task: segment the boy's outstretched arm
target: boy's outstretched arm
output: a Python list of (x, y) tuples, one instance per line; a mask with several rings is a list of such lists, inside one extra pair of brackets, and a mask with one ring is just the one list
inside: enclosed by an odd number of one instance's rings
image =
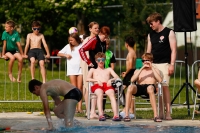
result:
[(46, 54), (45, 58), (50, 58), (50, 54), (48, 46), (44, 37), (44, 35), (42, 35), (42, 42), (45, 49), (47, 56)]

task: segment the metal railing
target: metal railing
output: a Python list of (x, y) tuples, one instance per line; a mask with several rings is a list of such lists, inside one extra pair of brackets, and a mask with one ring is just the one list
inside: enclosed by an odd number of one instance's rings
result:
[[(200, 60), (195, 61), (192, 65), (191, 70), (192, 73), (191, 76), (191, 84), (194, 88), (194, 80), (198, 78), (198, 71), (200, 70), (196, 69), (200, 67), (199, 66), (197, 67), (198, 64), (196, 63), (200, 63)], [(193, 102), (194, 100), (195, 96), (194, 98), (194, 92), (192, 91), (191, 95)], [(196, 67), (195, 68), (195, 66), (196, 66)], [(196, 73), (195, 74), (195, 72), (196, 72)]]
[[(4, 81), (0, 81), (0, 102), (41, 102), (41, 100), (36, 96), (31, 94), (28, 89), (28, 83), (31, 79), (29, 67), (29, 61), (25, 58), (22, 74), (22, 83), (12, 82), (8, 79), (8, 75), (7, 73), (8, 69), (7, 66), (8, 62), (4, 60), (0, 60), (4, 65), (4, 69), (0, 70), (0, 76), (4, 76)], [(66, 58), (62, 58), (57, 56), (51, 56), (49, 62), (46, 62), (45, 65), (46, 67), (47, 81), (49, 80), (58, 78), (59, 79), (67, 80), (66, 76), (66, 72), (67, 68), (66, 69), (67, 63)], [(182, 65), (186, 62), (178, 60), (177, 60), (175, 65), (175, 69), (174, 76), (173, 74), (174, 79), (179, 78), (179, 84), (178, 88), (182, 84), (183, 80), (182, 75)], [(119, 74), (119, 76), (123, 70), (124, 72), (126, 60), (125, 58), (116, 58), (117, 62), (115, 68), (118, 69)], [(177, 81), (175, 80), (171, 80), (170, 82), (173, 87), (169, 89), (174, 92), (173, 93), (172, 97), (174, 97), (175, 90), (177, 89)], [(35, 70), (36, 79), (41, 79), (39, 66), (36, 65), (36, 72)], [(59, 62), (56, 67), (55, 63), (57, 59)], [(180, 97), (182, 96), (179, 96), (179, 102), (177, 103), (181, 104), (180, 101)]]
[[(1, 86), (0, 93), (0, 102), (41, 102), (40, 98), (30, 93), (28, 89), (28, 83), (31, 79), (29, 67), (29, 61), (26, 59), (24, 59), (23, 64), (23, 68), (22, 72), (21, 81), (20, 83), (16, 82), (11, 82), (9, 78), (8, 77), (8, 72), (7, 74), (8, 68), (8, 62), (3, 59), (4, 60), (0, 60), (3, 64), (4, 62), (4, 70), (3, 67), (0, 71), (0, 73), (3, 77), (4, 75), (4, 81), (1, 81), (0, 88)], [(46, 73), (46, 75), (50, 75), (51, 73), (51, 76), (45, 76), (47, 77), (47, 81), (53, 79), (61, 79), (66, 80), (66, 60), (67, 59), (56, 56), (51, 56), (50, 59), (45, 61)], [(40, 80), (41, 78), (40, 69), (38, 64), (36, 64), (35, 78)], [(59, 60), (59, 63), (55, 69), (55, 62), (54, 62), (56, 59)], [(14, 70), (14, 67), (17, 67), (17, 59), (16, 62), (13, 67)], [(17, 75), (14, 71), (13, 69), (13, 75)], [(58, 70), (57, 74), (53, 73)]]

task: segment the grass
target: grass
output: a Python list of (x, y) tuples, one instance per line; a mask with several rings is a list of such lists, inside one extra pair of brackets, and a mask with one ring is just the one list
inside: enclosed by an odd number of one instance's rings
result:
[[(0, 62), (0, 112), (39, 112), (43, 111), (43, 107), (41, 102), (39, 98), (36, 96), (31, 94), (28, 89), (28, 81), (31, 79), (29, 65), (28, 67), (28, 62), (26, 61), (23, 69), (22, 78), (22, 83), (18, 84), (19, 83), (13, 83), (12, 85), (8, 78), (7, 71), (8, 67), (7, 69), (8, 62), (6, 62), (3, 59)], [(62, 61), (60, 74), (57, 67), (56, 69), (56, 65), (53, 65), (53, 72), (50, 65), (47, 66), (47, 80), (49, 80), (59, 78), (64, 80), (69, 81), (69, 80), (66, 76), (64, 69), (65, 67), (65, 63), (63, 59)], [(179, 90), (185, 81), (185, 76), (183, 73), (181, 76), (183, 78), (174, 78), (172, 75), (170, 82), (170, 86), (171, 100), (172, 100)], [(150, 108), (150, 110), (137, 110), (137, 118), (145, 119), (149, 119), (153, 118), (153, 112), (152, 112), (150, 104), (138, 104), (137, 103), (136, 108)], [(186, 106), (182, 107), (184, 108), (173, 108), (172, 112), (172, 117), (175, 119), (191, 119), (191, 115), (189, 117), (188, 115), (188, 111)], [(186, 88), (184, 87), (183, 89), (176, 99), (175, 98), (174, 104), (179, 104), (183, 105), (183, 104), (186, 100)], [(16, 78), (17, 74), (17, 61), (16, 61), (13, 68), (13, 74)], [(36, 78), (41, 80), (41, 76), (40, 75), (38, 66), (36, 64)], [(191, 94), (189, 94), (189, 100), (190, 105), (193, 105), (193, 100), (192, 102)], [(28, 100), (32, 101), (36, 100), (38, 102), (19, 102), (21, 99), (21, 101)], [(76, 116), (80, 117), (84, 117), (86, 115), (84, 114), (76, 114)], [(54, 106), (52, 102), (49, 103), (50, 106), (51, 111), (52, 110)], [(110, 104), (106, 104), (106, 109), (110, 109), (111, 108)], [(118, 74), (120, 69), (116, 66), (116, 70)], [(179, 70), (177, 70), (176, 76), (180, 75)], [(193, 109), (191, 106), (190, 110), (190, 114), (193, 114), (192, 113)], [(198, 116), (195, 116), (196, 120), (200, 118), (199, 114)], [(107, 112), (108, 114), (112, 116), (112, 112)], [(83, 110), (85, 110), (85, 106), (83, 103)], [(180, 70), (183, 72), (184, 74), (184, 70)], [(6, 67), (5, 68), (5, 63), (6, 63)], [(123, 68), (121, 71), (123, 71), (124, 67)]]

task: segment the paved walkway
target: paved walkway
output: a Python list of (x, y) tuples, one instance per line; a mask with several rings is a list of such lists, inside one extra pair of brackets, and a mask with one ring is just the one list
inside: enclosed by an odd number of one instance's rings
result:
[[(34, 112), (31, 114), (27, 114), (27, 112), (15, 112), (11, 113), (0, 113), (0, 128), (7, 127), (12, 127), (10, 128), (14, 130), (18, 130), (22, 129), (25, 130), (36, 129), (40, 129), (44, 127), (47, 127), (47, 124), (45, 116), (40, 114), (40, 112)], [(143, 119), (134, 119), (130, 122), (122, 122), (124, 121), (118, 122), (113, 122), (113, 121), (109, 119), (103, 122), (99, 122), (96, 118), (96, 120), (87, 120), (86, 118), (80, 117), (75, 117), (75, 119), (79, 121), (82, 125), (88, 126), (103, 125), (116, 125), (120, 124), (127, 125), (145, 125), (164, 126), (193, 126), (200, 127), (200, 121), (198, 120), (174, 120), (166, 121), (168, 120), (163, 120), (163, 122), (158, 122), (160, 123), (153, 122), (153, 120)], [(55, 124), (59, 122), (59, 120), (57, 117), (53, 116), (52, 115), (53, 123)]]

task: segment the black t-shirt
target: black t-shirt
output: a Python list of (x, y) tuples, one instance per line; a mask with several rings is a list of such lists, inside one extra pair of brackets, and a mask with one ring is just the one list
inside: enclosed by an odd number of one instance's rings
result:
[(150, 38), (152, 46), (152, 51), (151, 49), (153, 56), (154, 60), (152, 61), (155, 63), (170, 63), (171, 59), (171, 50), (169, 40), (169, 34), (171, 30), (172, 29), (170, 29), (166, 27), (162, 30), (162, 31), (158, 33), (154, 31), (150, 32)]

